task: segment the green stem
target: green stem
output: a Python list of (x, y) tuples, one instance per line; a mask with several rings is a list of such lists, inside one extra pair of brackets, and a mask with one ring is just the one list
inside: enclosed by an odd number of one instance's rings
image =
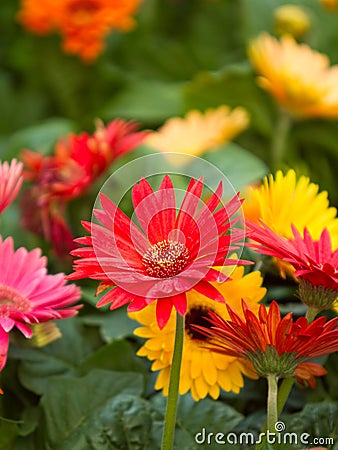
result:
[(291, 117), (287, 113), (282, 110), (280, 110), (272, 140), (271, 145), (271, 166), (273, 171), (277, 169), (282, 161), (284, 157), (287, 139), (292, 124)]
[(275, 432), (275, 425), (278, 419), (277, 401), (278, 397), (278, 379), (275, 374), (271, 374), (267, 377), (268, 385), (268, 390), (267, 413), (267, 427), (270, 432)]
[(176, 328), (174, 349), (171, 368), (170, 377), (167, 405), (162, 440), (162, 450), (172, 450), (173, 446), (176, 419), (177, 405), (179, 392), (180, 372), (183, 348), (184, 332), (184, 317), (177, 313), (176, 314)]
[(307, 320), (309, 325), (312, 322), (320, 311), (321, 310), (315, 307), (308, 306), (305, 317)]
[(278, 415), (280, 415), (281, 414), (287, 400), (289, 396), (291, 390), (294, 383), (294, 378), (292, 377), (288, 377), (290, 378), (285, 378), (282, 382), (280, 386), (278, 394), (277, 409)]
[[(290, 394), (290, 392), (294, 383), (294, 378), (292, 377), (288, 377), (290, 378), (285, 378), (281, 384), (278, 395), (278, 415), (280, 415)], [(305, 316), (308, 321), (308, 323), (311, 323), (314, 319), (318, 313), (320, 311), (316, 308), (312, 307), (308, 307)]]

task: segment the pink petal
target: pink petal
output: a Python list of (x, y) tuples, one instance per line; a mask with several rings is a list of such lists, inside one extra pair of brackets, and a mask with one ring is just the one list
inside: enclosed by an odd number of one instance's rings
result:
[(6, 333), (0, 324), (0, 371), (3, 369), (6, 363), (8, 350), (9, 340), (8, 335), (7, 331)]

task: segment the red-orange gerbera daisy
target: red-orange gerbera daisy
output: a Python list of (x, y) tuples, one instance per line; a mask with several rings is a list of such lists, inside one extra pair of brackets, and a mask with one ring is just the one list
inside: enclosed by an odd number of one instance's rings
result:
[[(293, 239), (287, 239), (278, 235), (262, 222), (258, 225), (250, 222), (247, 222), (251, 240), (248, 245), (263, 254), (279, 258), (284, 261), (290, 263), (295, 269), (295, 276), (300, 280), (300, 294), (302, 301), (309, 306), (316, 307), (318, 310), (331, 308), (333, 303), (337, 297), (338, 287), (338, 249), (333, 251), (329, 231), (325, 228), (320, 236), (319, 240), (313, 240), (307, 228), (305, 228), (303, 238), (294, 226), (292, 225)], [(251, 241), (257, 241), (260, 244), (256, 244)]]
[(46, 197), (55, 199), (68, 200), (77, 196), (90, 186), (118, 157), (129, 152), (139, 145), (148, 134), (148, 132), (137, 132), (139, 125), (132, 121), (127, 122), (121, 119), (115, 119), (105, 127), (100, 120), (96, 125), (96, 131), (91, 135), (84, 132), (79, 135), (70, 134), (56, 143), (54, 156), (45, 156), (27, 149), (21, 154), (26, 167), (25, 178), (35, 182), (43, 193), (43, 201), (46, 201)]
[(25, 164), (25, 179), (34, 183), (24, 194), (22, 204), (23, 214), (22, 219), (24, 227), (38, 234), (42, 234), (48, 241), (53, 243), (55, 249), (60, 256), (70, 251), (73, 247), (71, 233), (64, 218), (67, 201), (79, 196), (120, 156), (130, 151), (140, 144), (148, 132), (137, 132), (138, 124), (119, 119), (115, 119), (105, 127), (99, 122), (93, 134), (83, 133), (79, 135), (70, 134), (57, 142), (54, 155), (47, 156), (28, 150), (22, 151), (22, 159)]
[(306, 362), (310, 359), (329, 354), (338, 351), (338, 317), (327, 322), (324, 316), (315, 319), (310, 325), (305, 317), (301, 317), (294, 321), (291, 312), (281, 318), (279, 307), (275, 301), (271, 303), (269, 310), (262, 304), (257, 315), (253, 312), (243, 300), (242, 304), (244, 319), (239, 315), (227, 304), (230, 321), (225, 320), (211, 311), (206, 319), (210, 322), (211, 328), (196, 326), (209, 340), (208, 348), (219, 353), (237, 357), (242, 357), (251, 362), (256, 372), (263, 377), (274, 375), (278, 378), (294, 376), (301, 380), (307, 381), (309, 385), (313, 387), (315, 383), (313, 375), (322, 375), (327, 372), (318, 364)]
[(147, 180), (143, 179), (132, 188), (132, 196), (135, 215), (142, 228), (141, 229), (104, 195), (100, 196), (102, 209), (93, 212), (102, 225), (84, 222), (84, 227), (91, 235), (76, 240), (87, 247), (74, 250), (72, 254), (81, 258), (76, 261), (74, 267), (75, 272), (67, 277), (71, 279), (90, 278), (103, 281), (99, 286), (98, 293), (110, 287), (114, 288), (102, 297), (97, 306), (111, 303), (110, 309), (115, 309), (129, 303), (128, 311), (139, 311), (156, 300), (156, 314), (158, 325), (162, 329), (169, 319), (173, 305), (182, 316), (186, 313), (187, 304), (186, 292), (193, 289), (217, 301), (225, 301), (220, 293), (210, 282), (228, 279), (212, 266), (233, 265), (235, 260), (226, 257), (229, 251), (244, 238), (244, 231), (239, 228), (233, 228), (234, 221), (233, 217), (242, 204), (237, 195), (224, 206), (221, 201), (222, 183), (205, 204), (199, 207), (204, 186), (201, 180), (191, 180), (180, 207), (176, 206), (175, 190), (170, 178), (167, 174), (163, 179), (158, 191), (154, 192)]
[(60, 0), (56, 1), (46, 0), (23, 0), (21, 9), (18, 16), (21, 23), (29, 30), (38, 34), (47, 34), (53, 32), (57, 32), (61, 34), (63, 38), (63, 48), (66, 53), (75, 54), (79, 55), (84, 61), (89, 62), (94, 61), (102, 51), (104, 47), (103, 41), (112, 29), (123, 31), (128, 31), (134, 27), (135, 23), (133, 16), (136, 12), (142, 0)]

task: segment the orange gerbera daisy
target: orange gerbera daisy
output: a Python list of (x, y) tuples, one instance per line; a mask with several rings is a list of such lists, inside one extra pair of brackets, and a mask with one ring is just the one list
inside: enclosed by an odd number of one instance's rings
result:
[(338, 4), (337, 0), (320, 0), (320, 1), (325, 8), (330, 11), (335, 11), (337, 8), (337, 4)]
[(103, 41), (112, 28), (121, 31), (129, 31), (136, 24), (133, 17), (139, 6), (142, 0), (58, 0), (56, 3), (51, 0), (23, 0), (21, 9), (19, 13), (19, 21), (29, 30), (38, 34), (46, 34), (54, 31), (60, 33), (63, 37), (63, 48), (66, 53), (77, 54), (86, 62), (92, 62), (102, 51), (104, 46)]
[(257, 314), (252, 311), (245, 301), (241, 301), (245, 320), (227, 304), (230, 320), (226, 320), (212, 311), (206, 319), (209, 323), (209, 327), (195, 326), (196, 330), (203, 334), (208, 340), (207, 348), (218, 353), (244, 359), (251, 362), (256, 372), (263, 378), (274, 374), (278, 379), (293, 376), (302, 383), (308, 383), (310, 387), (315, 387), (315, 376), (320, 376), (326, 374), (326, 370), (321, 366), (308, 360), (333, 353), (338, 350), (338, 338), (337, 317), (329, 321), (323, 316), (314, 320), (310, 325), (303, 316), (294, 321), (291, 311), (282, 319), (278, 304), (273, 300), (268, 311), (262, 303)]
[(330, 63), (327, 56), (313, 50), (305, 44), (299, 44), (289, 35), (283, 35), (280, 41), (265, 33), (263, 33), (249, 44), (249, 56), (255, 68), (259, 74), (258, 81), (259, 85), (273, 95), (279, 104), (295, 116), (304, 118), (315, 117), (323, 117), (338, 118), (338, 65), (330, 67)]

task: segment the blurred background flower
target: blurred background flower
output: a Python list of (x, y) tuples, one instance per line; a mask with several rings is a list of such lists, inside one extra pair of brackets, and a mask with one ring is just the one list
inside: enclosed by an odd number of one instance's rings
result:
[(285, 35), (279, 40), (264, 32), (257, 38), (251, 41), (248, 51), (251, 62), (259, 75), (257, 79), (259, 85), (270, 93), (280, 105), (297, 118), (323, 117), (330, 118), (338, 118), (338, 65), (330, 66), (329, 58), (325, 55), (313, 50), (307, 45), (298, 43), (289, 35)]
[(67, 53), (78, 55), (84, 62), (92, 62), (100, 55), (104, 48), (104, 41), (107, 35), (113, 30), (127, 32), (135, 26), (134, 16), (141, 2), (137, 0), (114, 1), (108, 0), (59, 0), (55, 2), (48, 0), (22, 0), (22, 5), (18, 17), (19, 21), (31, 32), (42, 35), (55, 32), (59, 33), (63, 39), (63, 50)]
[(177, 117), (168, 119), (162, 127), (157, 131), (150, 134), (146, 139), (146, 143), (158, 150), (164, 152), (184, 153), (196, 156), (200, 156), (204, 152), (209, 151), (221, 144), (229, 141), (248, 126), (249, 122), (248, 113), (242, 107), (237, 107), (231, 111), (229, 107), (225, 106), (221, 106), (215, 109), (208, 109), (203, 113), (196, 110), (190, 111), (182, 118)]
[(310, 18), (305, 9), (297, 5), (290, 4), (286, 4), (277, 8), (274, 13), (274, 29), (277, 35), (289, 34), (295, 38), (301, 38), (309, 31), (311, 24)]
[(42, 236), (53, 245), (57, 256), (65, 258), (74, 247), (72, 231), (67, 223), (66, 214), (69, 201), (84, 194), (94, 183), (112, 164), (119, 157), (131, 151), (141, 143), (146, 136), (148, 132), (139, 132), (137, 123), (116, 119), (105, 127), (101, 122), (97, 122), (95, 132), (91, 135), (84, 133), (77, 135), (72, 133), (65, 137), (58, 140), (55, 147), (53, 156), (45, 156), (40, 153), (27, 150), (22, 151), (21, 157), (25, 165), (24, 178), (32, 184), (23, 193), (21, 204), (23, 226), (34, 233)]

